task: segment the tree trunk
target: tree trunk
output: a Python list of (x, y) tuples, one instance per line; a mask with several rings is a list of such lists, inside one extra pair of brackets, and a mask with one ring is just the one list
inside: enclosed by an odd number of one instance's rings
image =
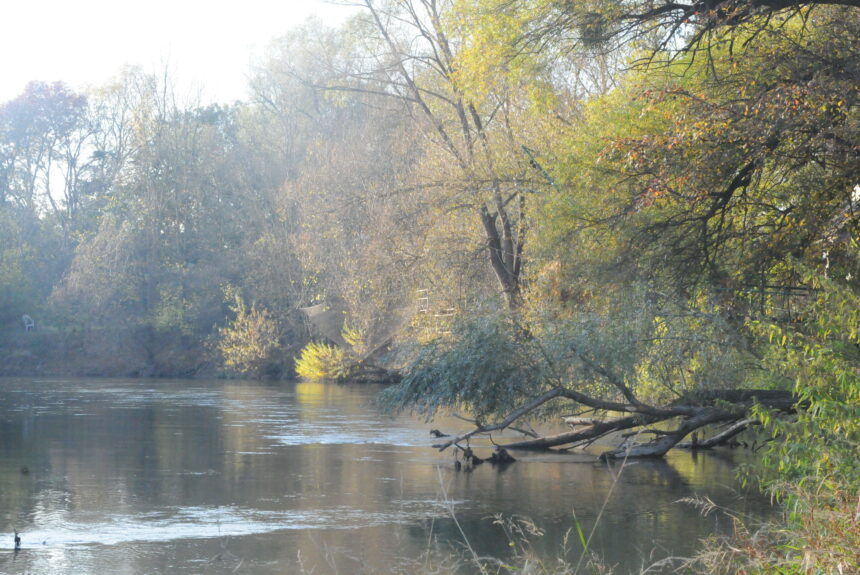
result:
[(662, 435), (649, 443), (641, 444), (623, 445), (616, 449), (605, 452), (600, 456), (602, 460), (636, 458), (661, 457), (690, 433), (700, 428), (710, 424), (737, 419), (737, 415), (732, 412), (714, 408), (703, 408), (702, 412), (692, 417), (685, 419), (676, 430)]
[(598, 420), (580, 429), (551, 436), (542, 437), (535, 439), (505, 444), (505, 448), (528, 450), (544, 450), (563, 445), (571, 444), (577, 442), (595, 440), (610, 433), (653, 423), (662, 419), (654, 416), (634, 415), (615, 419), (602, 421)]
[(485, 232), (491, 265), (503, 291), (509, 309), (517, 309), (522, 304), (519, 281), (519, 270), (513, 254), (507, 253), (503, 246), (512, 243), (508, 241), (504, 243), (496, 223), (498, 217), (495, 213), (492, 215), (486, 207), (481, 209), (480, 216)]

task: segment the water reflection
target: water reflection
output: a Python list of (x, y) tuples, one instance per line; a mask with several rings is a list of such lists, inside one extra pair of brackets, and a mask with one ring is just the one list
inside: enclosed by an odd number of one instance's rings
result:
[[(419, 557), (433, 540), (444, 546), (462, 543), (462, 535), (450, 515), (452, 509), (477, 553), (503, 557), (510, 552), (507, 540), (491, 519), (494, 514), (529, 516), (547, 533), (534, 544), (547, 555), (556, 555), (575, 516), (589, 533), (600, 516), (592, 546), (622, 573), (635, 568), (655, 550), (658, 556), (690, 553), (699, 539), (722, 527), (720, 516), (704, 517), (676, 500), (700, 493), (744, 511), (761, 513), (766, 503), (756, 497), (737, 498), (731, 458), (674, 453), (666, 461), (632, 462), (625, 466), (597, 464), (591, 456), (524, 454), (520, 462), (501, 470), (484, 464), (470, 473), (454, 473), (451, 456), (430, 449), (429, 425), (406, 417), (392, 419), (378, 415), (372, 404), (377, 388), (312, 384), (278, 385), (243, 382), (226, 382), (0, 379), (0, 513), (0, 531), (8, 534), (8, 553), (0, 548), (0, 573), (285, 573), (305, 569), (316, 573), (391, 572), (400, 559)], [(24, 549), (16, 555), (12, 550), (12, 528), (22, 531)], [(433, 423), (453, 432), (464, 423), (452, 420)]]

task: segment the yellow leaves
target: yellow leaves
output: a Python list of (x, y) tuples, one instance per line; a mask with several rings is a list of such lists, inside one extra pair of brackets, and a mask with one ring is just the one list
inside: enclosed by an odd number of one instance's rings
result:
[(234, 288), (227, 288), (227, 295), (233, 299), (231, 309), (236, 315), (231, 323), (218, 331), (219, 338), (217, 346), (226, 367), (234, 369), (240, 373), (259, 375), (265, 370), (267, 362), (280, 347), (280, 329), (277, 323), (265, 309), (259, 310), (253, 305), (249, 309)]
[(304, 348), (295, 363), (296, 372), (300, 377), (311, 381), (328, 380), (343, 380), (355, 372), (356, 364), (345, 351), (335, 346), (324, 343), (311, 342)]

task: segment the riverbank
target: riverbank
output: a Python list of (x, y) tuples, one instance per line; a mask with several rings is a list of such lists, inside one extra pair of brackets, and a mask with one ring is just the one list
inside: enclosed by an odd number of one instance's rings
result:
[(777, 573), (784, 575), (833, 574), (860, 574), (860, 498), (856, 486), (846, 489), (827, 482), (810, 482), (792, 487), (784, 501), (785, 505), (782, 517), (777, 521), (761, 522), (737, 516), (732, 534), (727, 537), (712, 537), (703, 542), (702, 550), (689, 562), (690, 571), (704, 575), (770, 574)]
[(146, 345), (146, 334), (130, 331), (87, 330), (63, 330), (50, 326), (37, 326), (37, 330), (26, 332), (21, 329), (0, 330), (0, 376), (13, 377), (39, 376), (78, 377), (216, 377), (217, 371), (210, 352), (200, 345), (193, 345), (179, 336), (161, 336), (156, 344)]

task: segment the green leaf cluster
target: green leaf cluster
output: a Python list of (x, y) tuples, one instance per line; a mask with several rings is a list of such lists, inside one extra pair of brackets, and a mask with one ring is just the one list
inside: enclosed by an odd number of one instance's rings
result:
[(816, 290), (803, 312), (802, 321), (789, 326), (766, 322), (755, 323), (754, 329), (764, 354), (763, 365), (780, 384), (790, 386), (798, 397), (800, 408), (794, 418), (777, 418), (763, 411), (760, 416), (769, 432), (778, 439), (768, 453), (766, 463), (778, 479), (774, 486), (785, 492), (785, 485), (799, 482), (825, 482), (832, 490), (856, 489), (860, 482), (860, 380), (860, 295), (829, 279), (816, 276), (810, 278)]
[(508, 316), (493, 314), (467, 318), (455, 325), (450, 336), (437, 338), (422, 348), (401, 383), (386, 390), (382, 397), (382, 404), (390, 411), (409, 409), (430, 418), (441, 410), (465, 410), (478, 421), (486, 421), (507, 411), (524, 397), (529, 397), (545, 388), (547, 367), (523, 335), (522, 328)]

